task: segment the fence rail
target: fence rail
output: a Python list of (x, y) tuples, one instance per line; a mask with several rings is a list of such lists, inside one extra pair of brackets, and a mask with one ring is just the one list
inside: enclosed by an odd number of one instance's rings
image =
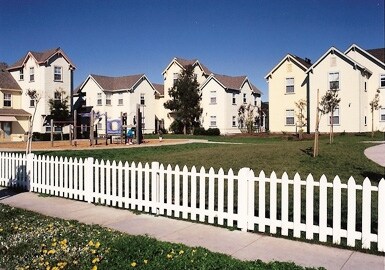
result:
[(268, 178), (263, 171), (256, 175), (250, 168), (242, 168), (238, 172), (209, 169), (165, 166), (156, 162), (149, 164), (96, 160), (89, 158), (82, 159), (6, 153), (0, 153), (0, 186), (16, 187), (31, 191), (67, 198), (148, 212), (155, 214), (200, 221), (251, 231), (264, 232), (339, 244), (385, 252), (385, 180), (383, 179), (374, 187), (367, 178), (360, 186), (351, 177), (345, 185), (337, 176), (331, 183), (323, 175), (317, 183), (310, 174), (304, 181), (297, 173), (293, 179), (289, 179), (286, 173), (279, 179), (274, 172)]

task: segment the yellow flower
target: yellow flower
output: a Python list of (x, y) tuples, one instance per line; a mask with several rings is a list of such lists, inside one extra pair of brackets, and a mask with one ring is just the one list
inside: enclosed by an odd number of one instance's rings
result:
[(2, 230), (4, 229), (0, 228), (0, 232), (4, 231)]
[(94, 244), (92, 240), (90, 240), (88, 244), (89, 246), (93, 246)]
[(143, 264), (147, 264), (148, 262), (149, 261), (145, 259), (143, 262), (145, 263)]
[(181, 255), (185, 252), (182, 250), (181, 250), (179, 251), (179, 255)]
[(100, 261), (99, 257), (97, 257), (93, 259), (92, 262), (94, 264), (99, 262)]
[(170, 258), (168, 259), (172, 258), (172, 254), (167, 254), (167, 258)]
[(53, 254), (57, 252), (53, 249), (49, 250), (48, 252), (49, 256), (51, 254)]
[(92, 270), (97, 270), (97, 266), (95, 264), (92, 268)]
[(136, 267), (137, 263), (135, 261), (131, 263), (132, 268), (133, 267)]
[(52, 247), (56, 247), (57, 243), (55, 242), (54, 241), (51, 245)]
[(99, 248), (100, 246), (100, 242), (96, 242), (95, 244), (95, 248)]

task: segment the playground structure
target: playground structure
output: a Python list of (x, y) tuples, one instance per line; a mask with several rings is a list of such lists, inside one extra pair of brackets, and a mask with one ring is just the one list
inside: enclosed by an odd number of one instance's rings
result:
[[(136, 114), (133, 121), (135, 125), (127, 125), (127, 113), (121, 113), (120, 118), (116, 119), (108, 119), (107, 113), (102, 114), (94, 112), (94, 111), (79, 113), (75, 110), (73, 120), (71, 121), (54, 121), (52, 118), (50, 122), (51, 130), (51, 146), (54, 147), (54, 140), (55, 126), (69, 126), (69, 141), (71, 146), (77, 146), (77, 140), (80, 139), (80, 134), (89, 134), (87, 139), (89, 139), (90, 146), (97, 145), (99, 141), (104, 141), (107, 146), (109, 140), (111, 145), (115, 141), (122, 144), (127, 142), (127, 132), (130, 128), (135, 130), (135, 139), (137, 144), (141, 144), (143, 141), (142, 126), (142, 117), (139, 105), (137, 105)], [(105, 132), (103, 134), (97, 125), (102, 121), (104, 121)]]

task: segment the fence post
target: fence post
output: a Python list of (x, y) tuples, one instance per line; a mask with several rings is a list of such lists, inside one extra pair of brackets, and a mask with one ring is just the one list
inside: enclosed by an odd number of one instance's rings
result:
[(33, 163), (35, 155), (36, 154), (30, 153), (26, 155), (26, 169), (25, 178), (26, 187), (28, 191), (33, 191), (34, 187), (34, 168)]
[(151, 202), (152, 200), (151, 209), (152, 213), (159, 215), (159, 209), (160, 191), (160, 183), (159, 166), (159, 162), (152, 162), (151, 165)]
[(243, 231), (247, 231), (248, 225), (248, 188), (249, 176), (250, 168), (242, 168), (239, 170), (238, 177), (238, 203), (237, 207), (238, 211), (238, 219), (237, 223), (239, 228)]
[(84, 166), (84, 187), (85, 197), (85, 201), (89, 203), (92, 203), (93, 199), (93, 188), (95, 179), (94, 178), (94, 158), (90, 157), (89, 157), (85, 159)]
[(385, 180), (383, 179), (379, 182), (378, 189), (378, 251), (383, 252), (385, 252)]

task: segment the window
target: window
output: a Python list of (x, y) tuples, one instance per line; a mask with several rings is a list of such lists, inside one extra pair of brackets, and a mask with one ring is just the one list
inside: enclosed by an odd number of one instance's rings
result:
[(145, 129), (145, 118), (146, 117), (142, 116), (142, 129)]
[(338, 90), (340, 89), (339, 80), (339, 72), (332, 72), (334, 73), (329, 73), (329, 89), (332, 90)]
[(380, 108), (380, 121), (385, 121), (385, 108)]
[(216, 116), (210, 116), (210, 127), (216, 127), (217, 123), (216, 122)]
[(294, 110), (290, 109), (291, 110), (286, 110), (286, 125), (294, 125)]
[(211, 91), (210, 94), (210, 104), (216, 104), (216, 91)]
[(294, 93), (294, 78), (286, 78), (286, 93)]
[(123, 102), (123, 93), (119, 93), (118, 98), (118, 105), (121, 105), (119, 106), (124, 105)]
[(62, 67), (56, 66), (54, 68), (54, 81), (62, 81)]
[(173, 73), (173, 86), (175, 86), (177, 79), (178, 81), (179, 75), (178, 73)]
[(35, 78), (34, 73), (34, 67), (30, 67), (29, 71), (30, 81), (31, 82), (33, 82)]
[(246, 104), (247, 102), (247, 97), (245, 92), (243, 95), (243, 103)]
[(20, 81), (24, 80), (24, 71), (22, 68), (19, 73), (19, 79)]
[[(339, 108), (335, 108), (334, 112), (333, 113), (333, 119), (331, 119), (331, 115), (330, 113), (329, 120), (329, 124), (333, 123), (333, 125), (339, 125), (340, 123), (340, 121)], [(334, 122), (331, 122), (332, 121)]]
[(59, 91), (55, 91), (54, 94), (54, 103), (57, 104), (55, 105), (60, 104), (62, 96), (60, 92)]
[(385, 88), (385, 74), (381, 74), (380, 77), (380, 86), (381, 88)]
[(140, 105), (145, 105), (145, 95), (146, 94), (142, 93), (140, 95)]
[(232, 116), (232, 127), (236, 127), (236, 116)]
[(106, 93), (106, 105), (111, 105), (111, 93)]
[(35, 107), (35, 99), (31, 98), (30, 101), (29, 105), (30, 104), (29, 106), (31, 107)]
[(236, 95), (234, 92), (232, 95), (232, 104), (234, 104), (235, 106), (236, 102)]
[(254, 106), (257, 106), (257, 98), (258, 97), (254, 96)]
[(3, 106), (6, 107), (11, 107), (12, 105), (12, 95), (8, 93), (4, 93), (4, 101)]
[(102, 93), (97, 93), (97, 105), (100, 106), (102, 105)]

